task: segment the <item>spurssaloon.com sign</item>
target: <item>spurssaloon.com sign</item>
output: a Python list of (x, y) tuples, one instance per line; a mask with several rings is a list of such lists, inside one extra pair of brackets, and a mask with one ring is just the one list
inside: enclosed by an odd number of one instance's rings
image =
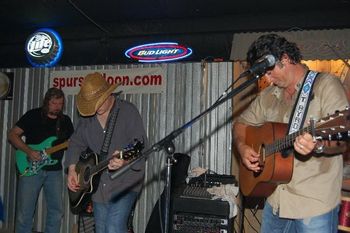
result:
[(149, 68), (122, 69), (98, 70), (85, 70), (63, 71), (52, 71), (50, 74), (50, 87), (55, 87), (63, 90), (66, 95), (74, 95), (78, 93), (85, 76), (90, 73), (96, 72), (100, 72), (109, 84), (121, 83), (116, 90), (116, 92), (121, 91), (125, 94), (144, 93), (161, 93), (165, 92), (166, 88), (166, 68), (160, 67), (151, 67)]

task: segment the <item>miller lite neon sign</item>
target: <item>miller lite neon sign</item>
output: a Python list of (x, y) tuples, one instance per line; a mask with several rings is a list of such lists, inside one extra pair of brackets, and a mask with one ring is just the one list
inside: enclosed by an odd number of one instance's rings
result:
[(37, 67), (52, 67), (58, 62), (62, 55), (63, 48), (62, 41), (58, 33), (51, 29), (44, 28), (38, 30), (29, 36), (26, 42), (25, 49), (26, 55), (28, 60), (32, 66)]
[(192, 49), (184, 46), (177, 43), (169, 42), (162, 42), (160, 43), (154, 43), (141, 45), (133, 47), (129, 49), (125, 52), (125, 56), (131, 59), (136, 60), (140, 62), (160, 62), (176, 60), (182, 59), (187, 57), (192, 54)]

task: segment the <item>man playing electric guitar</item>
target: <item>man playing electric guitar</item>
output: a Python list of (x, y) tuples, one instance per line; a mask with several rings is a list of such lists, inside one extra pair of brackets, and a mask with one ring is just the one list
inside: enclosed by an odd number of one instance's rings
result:
[[(345, 109), (348, 104), (346, 95), (339, 79), (328, 74), (309, 71), (307, 67), (301, 63), (301, 54), (296, 44), (288, 41), (284, 38), (272, 33), (259, 37), (250, 47), (247, 54), (247, 61), (251, 66), (257, 61), (268, 54), (273, 55), (276, 59), (276, 64), (264, 73), (272, 84), (261, 92), (236, 121), (234, 125), (234, 142), (240, 155), (242, 168), (247, 170), (253, 177), (258, 179), (262, 172), (272, 167), (263, 155), (264, 148), (253, 148), (247, 137), (254, 138), (254, 134), (251, 130), (251, 126), (265, 126), (267, 122), (275, 122), (284, 123), (288, 125), (283, 132), (279, 132), (278, 128), (271, 127), (268, 134), (256, 136), (261, 138), (278, 137), (282, 135), (288, 135), (309, 124), (309, 119), (314, 118), (316, 121), (339, 110)], [(275, 183), (276, 187), (268, 198), (263, 211), (261, 233), (277, 232), (320, 233), (337, 233), (338, 215), (342, 177), (342, 156), (338, 156), (345, 148), (342, 142), (316, 140), (309, 131), (297, 136), (288, 150), (282, 151), (282, 156), (275, 157), (272, 161), (272, 165), (278, 166), (280, 162), (287, 160), (294, 154), (291, 166), (292, 176), (284, 182), (272, 179), (269, 183)], [(303, 102), (305, 98), (299, 98), (299, 94), (305, 92), (309, 101)], [(240, 177), (240, 185), (244, 186), (244, 177)], [(311, 85), (306, 85), (311, 77)], [(304, 124), (300, 123), (305, 119)], [(266, 188), (263, 184), (262, 189)]]
[[(39, 150), (27, 145), (39, 145), (48, 140), (54, 144), (46, 146), (50, 147), (62, 143), (68, 139), (73, 132), (73, 125), (70, 118), (62, 113), (65, 99), (64, 94), (61, 90), (54, 88), (50, 88), (45, 95), (42, 107), (30, 110), (22, 116), (8, 134), (8, 139), (14, 147), (26, 154), (25, 160), (30, 164), (35, 163), (41, 163), (45, 158), (41, 154)], [(63, 149), (49, 156), (51, 160), (58, 161), (50, 165), (44, 166), (39, 170), (35, 171), (30, 177), (23, 169), (23, 174), (20, 174), (18, 180), (16, 220), (16, 233), (25, 233), (32, 232), (33, 219), (37, 201), (40, 191), (43, 188), (47, 206), (47, 211), (45, 232), (55, 233), (59, 233), (63, 211), (63, 202), (62, 198), (63, 184), (63, 175), (61, 162), (63, 154)], [(25, 143), (20, 137), (25, 136)], [(54, 138), (58, 139), (54, 142), (50, 140)]]

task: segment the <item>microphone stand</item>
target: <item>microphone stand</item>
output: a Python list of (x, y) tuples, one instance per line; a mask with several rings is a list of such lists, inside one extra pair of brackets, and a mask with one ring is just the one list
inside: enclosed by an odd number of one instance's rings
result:
[[(170, 192), (171, 190), (171, 167), (173, 160), (172, 156), (175, 151), (175, 147), (173, 143), (173, 139), (174, 139), (179, 135), (186, 129), (190, 127), (197, 121), (217, 107), (233, 97), (252, 84), (259, 79), (263, 75), (257, 75), (246, 81), (236, 88), (231, 90), (226, 96), (221, 98), (208, 108), (197, 116), (177, 129), (176, 129), (159, 141), (153, 145), (141, 155), (137, 158), (112, 173), (110, 177), (114, 179), (118, 177), (122, 174), (129, 170), (134, 164), (143, 159), (145, 159), (152, 153), (164, 149), (168, 155), (167, 161), (166, 178), (166, 185), (165, 216), (165, 227), (165, 233), (168, 233), (169, 227)], [(247, 75), (247, 72), (243, 72), (238, 78), (239, 79)]]

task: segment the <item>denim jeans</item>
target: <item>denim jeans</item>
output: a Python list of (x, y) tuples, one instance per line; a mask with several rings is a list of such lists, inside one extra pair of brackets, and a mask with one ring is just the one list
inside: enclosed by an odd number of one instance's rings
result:
[(326, 213), (321, 215), (303, 219), (295, 219), (279, 218), (278, 213), (275, 215), (270, 204), (266, 202), (263, 212), (261, 231), (261, 233), (337, 233), (338, 221), (338, 214), (340, 206), (338, 206), (330, 211)]
[(62, 189), (63, 191), (63, 176), (62, 171), (48, 171), (40, 170), (37, 175), (27, 177), (23, 176), (19, 177), (18, 185), (17, 198), (16, 229), (16, 233), (32, 233), (33, 219), (40, 190), (43, 188), (46, 203), (47, 211), (45, 226), (45, 233), (59, 233), (60, 229), (63, 212)]
[(94, 202), (93, 205), (95, 224), (95, 233), (127, 233), (128, 229), (127, 228), (128, 219), (137, 196), (137, 192), (129, 192), (119, 197), (115, 200), (107, 203), (100, 203)]
[(3, 221), (4, 219), (4, 214), (2, 200), (0, 195), (0, 221)]

